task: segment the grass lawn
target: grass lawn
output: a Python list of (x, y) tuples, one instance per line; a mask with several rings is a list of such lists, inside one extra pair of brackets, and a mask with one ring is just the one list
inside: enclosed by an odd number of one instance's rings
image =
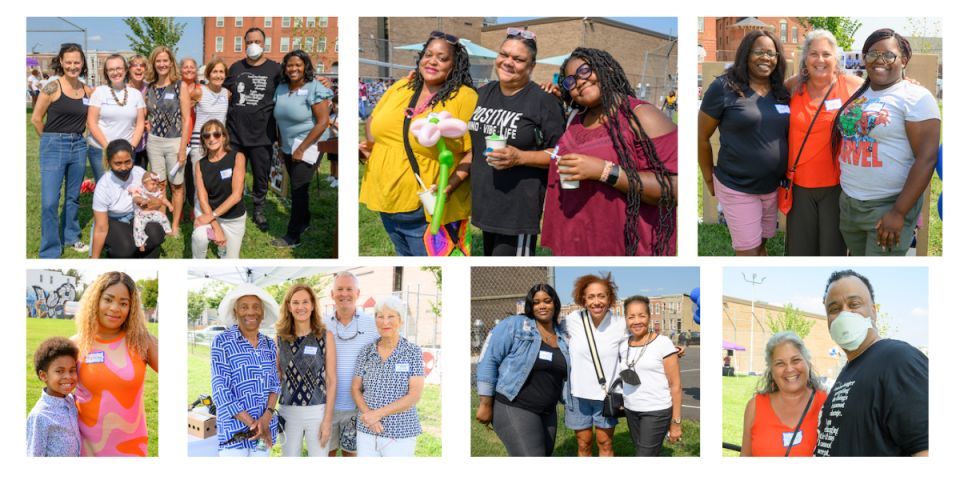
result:
[[(479, 400), (474, 390), (471, 396), (471, 457), (507, 456), (507, 452), (494, 431), (480, 424), (473, 419)], [(689, 456), (698, 457), (700, 453), (700, 427), (699, 422), (684, 419), (682, 425), (683, 441), (675, 445), (665, 441), (660, 456)], [(564, 412), (562, 406), (559, 410), (556, 443), (553, 456), (564, 456), (569, 457), (577, 455), (577, 444), (574, 432), (566, 427), (563, 423)], [(634, 448), (628, 431), (626, 419), (621, 419), (615, 430), (614, 437), (614, 456), (630, 457), (634, 455)], [(594, 446), (593, 455), (597, 456), (597, 450)]]
[[(422, 396), (417, 406), (423, 433), (418, 437), (415, 455), (419, 457), (441, 457), (441, 408), (440, 385), (426, 385)], [(188, 345), (188, 381), (187, 405), (191, 404), (200, 394), (210, 394), (210, 347), (203, 345)], [(280, 456), (280, 446), (274, 446), (270, 456)]]
[[(325, 179), (330, 173), (330, 163), (323, 160), (317, 174), (311, 183), (310, 192), (311, 228), (302, 237), (303, 244), (295, 249), (284, 249), (272, 247), (269, 242), (284, 235), (290, 214), (290, 199), (282, 199), (273, 192), (268, 193), (264, 211), (270, 225), (267, 232), (261, 232), (252, 221), (252, 215), (248, 215), (245, 236), (240, 254), (241, 258), (329, 258), (335, 256), (334, 247), (337, 218), (337, 189), (331, 188)], [(38, 149), (39, 139), (29, 120), (30, 109), (27, 111), (27, 141), (26, 258), (36, 258), (39, 252), (41, 205)], [(161, 258), (191, 258), (190, 235), (192, 231), (192, 224), (185, 211), (180, 238), (167, 237), (162, 247)], [(90, 233), (93, 223), (92, 194), (80, 194), (79, 219), (82, 231), (81, 238), (85, 243), (90, 243)], [(88, 253), (77, 253), (67, 246), (63, 254), (63, 258), (87, 258)], [(252, 197), (244, 196), (248, 214), (252, 212)], [(252, 188), (252, 175), (248, 174), (246, 178), (247, 191)], [(209, 248), (208, 258), (216, 258), (216, 248)], [(88, 164), (86, 178), (93, 178)]]
[[(754, 395), (759, 377), (753, 376), (744, 376), (728, 377), (724, 376), (723, 381), (723, 409), (722, 414), (723, 424), (722, 441), (738, 445), (742, 444), (743, 424), (743, 414), (747, 403)], [(739, 456), (739, 452), (723, 449), (723, 456)]]
[[(26, 359), (26, 409), (25, 416), (29, 413), (39, 398), (44, 385), (38, 378), (34, 371), (33, 355), (36, 349), (43, 340), (53, 336), (70, 337), (76, 333), (75, 323), (68, 319), (49, 319), (27, 318)], [(158, 374), (151, 369), (147, 367), (144, 390), (144, 403), (147, 422), (148, 438), (148, 455), (152, 457), (157, 456), (158, 450)], [(156, 336), (158, 324), (149, 322), (148, 327), (151, 333)]]

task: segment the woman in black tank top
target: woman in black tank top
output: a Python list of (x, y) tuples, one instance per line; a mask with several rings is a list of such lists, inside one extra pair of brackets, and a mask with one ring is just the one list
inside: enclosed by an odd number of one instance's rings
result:
[[(81, 230), (78, 217), (80, 186), (83, 180), (87, 147), (83, 134), (86, 124), (88, 99), (93, 90), (81, 82), (79, 78), (87, 76), (86, 60), (80, 45), (66, 43), (52, 63), (53, 72), (60, 77), (49, 83), (42, 89), (31, 117), (31, 122), (40, 138), (39, 152), (41, 204), (40, 208), (41, 230), (39, 258), (60, 258), (65, 244), (71, 245), (74, 250), (81, 253), (88, 251), (89, 247), (80, 240)], [(64, 224), (60, 234), (60, 192), (65, 186), (65, 198), (62, 216)]]
[(242, 200), (245, 170), (245, 157), (240, 151), (230, 151), (228, 134), (224, 124), (214, 118), (205, 123), (201, 129), (201, 142), (205, 155), (194, 166), (194, 177), (196, 181), (196, 208), (201, 212), (194, 221), (194, 233), (191, 238), (194, 258), (206, 258), (207, 238), (222, 248), (226, 248), (226, 253), (221, 252), (221, 256), (236, 257), (239, 253), (239, 244), (242, 238), (246, 212)]

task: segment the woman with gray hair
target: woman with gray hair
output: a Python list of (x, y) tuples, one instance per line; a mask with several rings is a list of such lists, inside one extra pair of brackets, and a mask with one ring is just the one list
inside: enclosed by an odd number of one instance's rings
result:
[(812, 456), (817, 443), (817, 422), (819, 413), (826, 398), (826, 393), (813, 368), (810, 353), (799, 336), (790, 330), (774, 334), (767, 343), (765, 351), (766, 369), (759, 384), (757, 393), (747, 404), (744, 414), (744, 423), (741, 452), (741, 456)]
[(423, 389), (425, 376), (421, 348), (401, 336), (400, 330), (406, 315), (406, 304), (394, 295), (378, 298), (375, 308), (375, 318), (379, 339), (363, 348), (358, 356), (351, 392), (358, 408), (356, 445), (358, 456), (414, 456), (417, 436), (422, 432), (416, 407)]
[(787, 79), (785, 84), (791, 92), (788, 165), (785, 185), (780, 187), (779, 208), (787, 217), (786, 254), (796, 256), (846, 256), (846, 248), (839, 226), (840, 167), (831, 147), (832, 124), (841, 107), (863, 82), (861, 78), (843, 73), (840, 61), (841, 51), (833, 34), (826, 30), (813, 30), (806, 35), (801, 52), (802, 64), (799, 75)]

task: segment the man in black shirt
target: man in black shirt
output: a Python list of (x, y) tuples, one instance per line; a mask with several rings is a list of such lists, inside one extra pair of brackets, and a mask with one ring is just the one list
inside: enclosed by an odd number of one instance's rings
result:
[(275, 90), (280, 80), (281, 68), (278, 63), (267, 58), (262, 54), (265, 35), (261, 29), (254, 27), (245, 32), (246, 57), (230, 66), (224, 85), (232, 92), (227, 117), (227, 127), (230, 137), (231, 148), (244, 154), (253, 174), (253, 220), (260, 230), (267, 231), (267, 221), (263, 211), (264, 204), (267, 193), (270, 168), (273, 151), (272, 146), (276, 139), (276, 128), (273, 115)]
[(824, 298), (831, 338), (844, 350), (847, 359), (820, 412), (816, 456), (928, 456), (928, 359), (922, 352), (905, 342), (880, 338), (876, 325), (876, 313), (872, 286), (867, 278), (851, 270), (833, 272), (828, 281)]

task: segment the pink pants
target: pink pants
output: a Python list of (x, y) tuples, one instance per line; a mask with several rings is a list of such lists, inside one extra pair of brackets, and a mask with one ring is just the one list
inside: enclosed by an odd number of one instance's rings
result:
[(762, 239), (768, 239), (775, 236), (777, 224), (777, 191), (767, 194), (751, 194), (739, 192), (725, 186), (714, 176), (714, 186), (717, 199), (722, 207), (732, 239), (733, 249), (739, 251), (752, 249), (760, 246)]

